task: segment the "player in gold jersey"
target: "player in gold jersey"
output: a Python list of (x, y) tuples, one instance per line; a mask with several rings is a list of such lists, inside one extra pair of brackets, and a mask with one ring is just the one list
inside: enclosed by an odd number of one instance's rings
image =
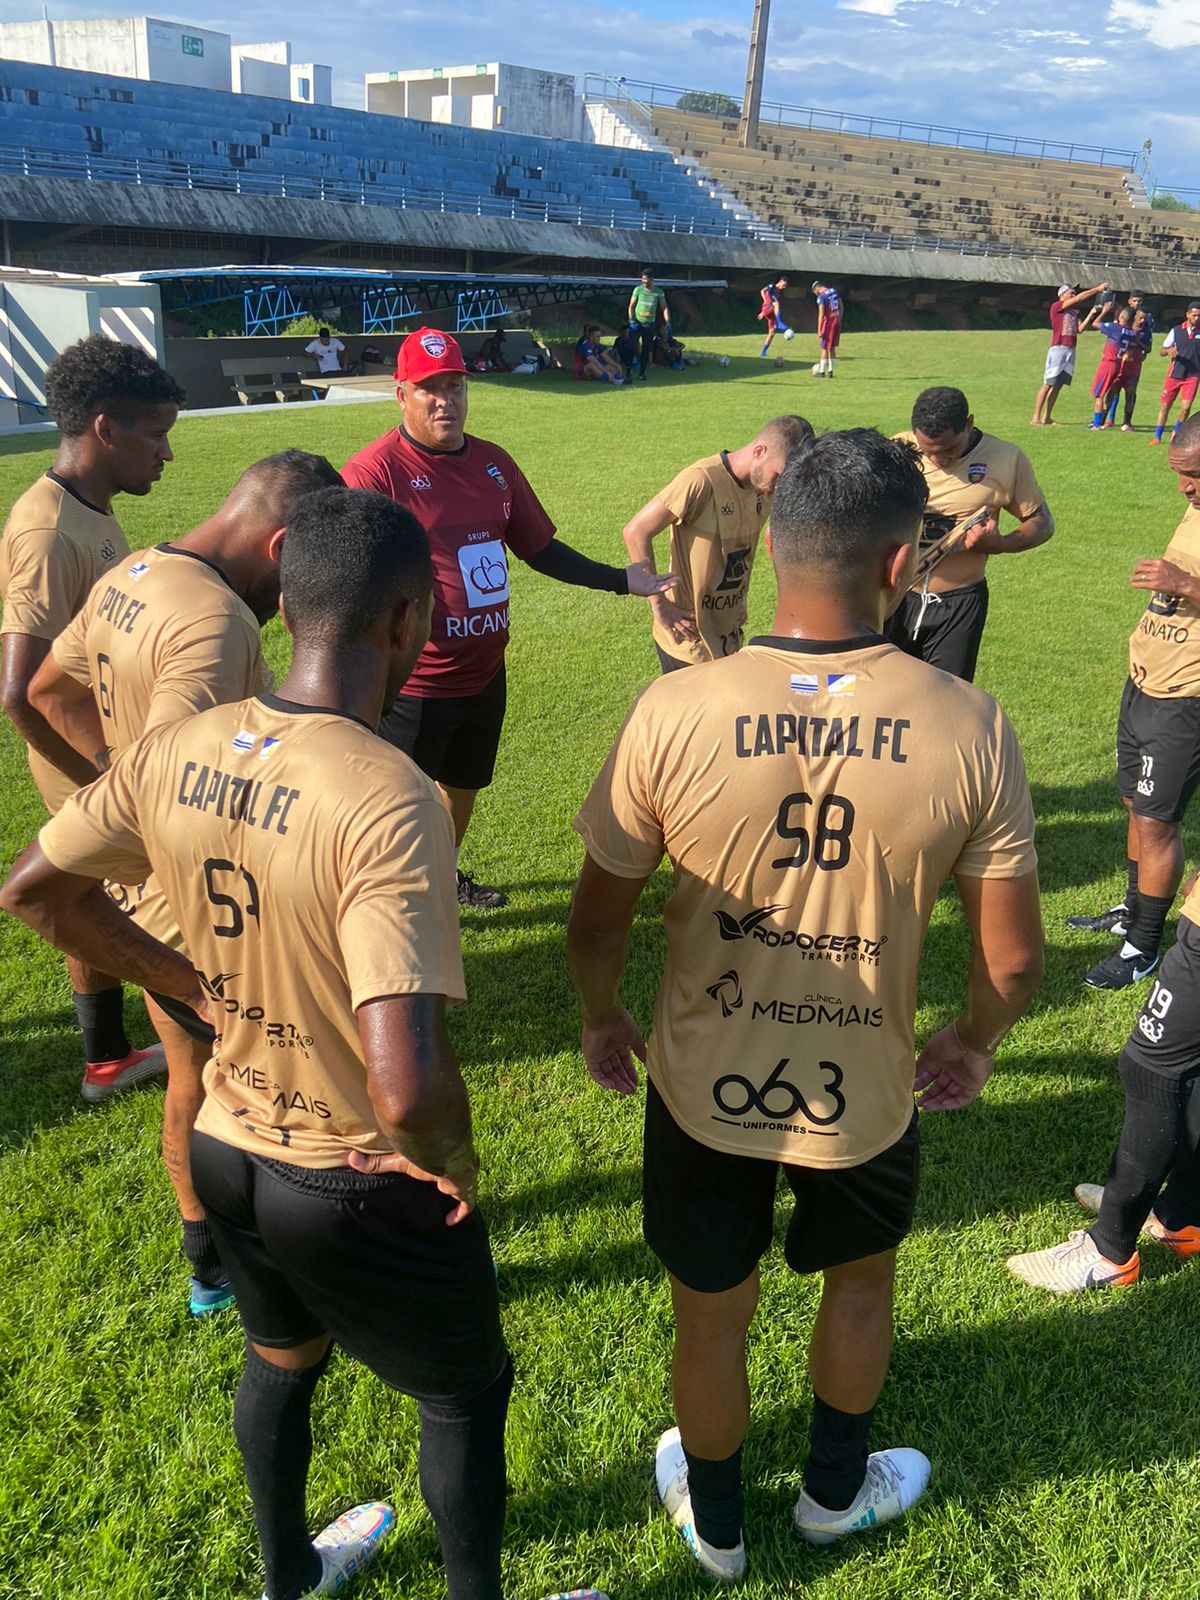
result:
[[(283, 612), (295, 640), (291, 669), (278, 694), (265, 694), (169, 723), (124, 751), (97, 782), (74, 797), (13, 868), (0, 905), (84, 954), (110, 950), (128, 980), (221, 1019), (192, 1148), (193, 1173), (235, 1287), (248, 1345), (233, 1414), (265, 1561), (267, 1600), (333, 1593), (370, 1557), (395, 1521), (381, 1501), (358, 1506), (310, 1540), (304, 1494), (312, 1450), (309, 1408), (335, 1341), (391, 1386), (415, 1398), (421, 1420), (420, 1483), (442, 1544), (449, 1600), (501, 1600), (500, 1559), (505, 1503), (504, 1425), (512, 1379), (486, 1228), (475, 1207), (478, 1173), (467, 1093), (445, 1029), (445, 1009), (464, 996), (450, 814), (435, 784), (373, 731), (429, 636), (433, 577), (427, 537), (410, 513), (376, 494), (327, 488), (304, 498), (290, 520), (282, 552)], [(155, 871), (192, 960), (160, 944), (110, 903), (96, 879), (138, 883)]]
[(772, 493), (790, 453), (813, 438), (812, 426), (800, 416), (779, 416), (770, 422), (745, 446), (700, 460), (683, 470), (630, 520), (622, 532), (632, 561), (654, 571), (653, 539), (670, 528), (668, 570), (680, 576), (674, 591), (649, 597), (655, 645), (663, 672), (733, 654), (740, 648), (747, 611), (747, 594), (761, 529), (769, 517)]
[[(30, 703), (71, 747), (99, 769), (147, 732), (214, 706), (239, 701), (272, 683), (262, 656), (260, 627), (278, 612), (279, 560), (286, 522), (304, 495), (342, 482), (325, 458), (293, 450), (266, 459), (247, 469), (216, 513), (180, 540), (131, 554), (97, 581), (81, 610), (56, 640), (29, 687)], [(189, 1173), (188, 1142), (203, 1097), (202, 1074), (212, 1051), (213, 1029), (165, 997), (146, 994), (146, 1005), (167, 1057), (168, 1079), (163, 1115), (162, 1154), (182, 1215), (184, 1251), (191, 1267), (190, 1310), (197, 1317), (223, 1308), (233, 1297)], [(155, 937), (178, 949), (182, 937), (159, 888), (152, 883), (129, 890), (113, 886), (119, 902)]]
[[(973, 678), (988, 609), (987, 559), (991, 556), (1035, 549), (1052, 538), (1054, 523), (1027, 457), (1018, 447), (978, 430), (963, 392), (952, 388), (932, 388), (919, 395), (912, 410), (912, 431), (898, 436), (917, 445), (929, 491), (919, 583), (904, 597), (888, 627), (888, 636), (904, 651), (969, 681)], [(1017, 517), (1018, 525), (1002, 535), (998, 529), (1001, 510)]]
[[(167, 438), (185, 395), (172, 378), (142, 349), (95, 335), (68, 347), (49, 364), (45, 382), (47, 406), (61, 433), (53, 466), (12, 506), (0, 540), (0, 597), (3, 603), (0, 704), (26, 745), (31, 774), (48, 809), (54, 813), (75, 788), (94, 779), (97, 769), (64, 741), (30, 703), (29, 685), (55, 639), (79, 610), (97, 577), (128, 552), (127, 542), (111, 505), (118, 494), (147, 495), (173, 457)], [(94, 969), (67, 958), (75, 1010), (84, 1042), (83, 1099), (94, 1103), (165, 1070), (161, 1049), (133, 1050), (124, 1027), (122, 991), (105, 969)]]
[[(810, 1452), (794, 1520), (802, 1538), (822, 1544), (899, 1515), (922, 1494), (931, 1467), (918, 1450), (867, 1451), (873, 1412), (889, 1366), (896, 1248), (912, 1223), (917, 1177), (916, 1087), (927, 1111), (963, 1107), (982, 1090), (999, 1041), (1024, 1011), (1041, 977), (1042, 947), (1032, 810), (1019, 747), (1004, 714), (990, 696), (903, 654), (881, 636), (885, 614), (910, 581), (927, 490), (911, 447), (860, 429), (824, 435), (787, 465), (776, 490), (768, 539), (779, 595), (773, 636), (751, 640), (736, 657), (656, 680), (638, 700), (575, 823), (588, 848), (572, 906), (567, 948), (582, 1005), (584, 1061), (602, 1087), (633, 1092), (636, 1056), (646, 1060), (645, 1238), (670, 1272), (677, 1331), (673, 1368), (676, 1427), (660, 1439), (656, 1468), (660, 1496), (705, 1570), (731, 1580), (745, 1570), (740, 1454), (750, 1412), (744, 1346), (759, 1296), (759, 1260), (771, 1243), (778, 1170), (796, 1198), (784, 1252), (794, 1271), (825, 1275), (809, 1359), (814, 1391)], [(935, 897), (953, 873), (974, 944), (960, 1016), (926, 1044), (914, 1071), (914, 1019), (919, 953)], [(666, 852), (675, 884), (666, 911), (667, 958), (648, 1051), (618, 991), (636, 900)]]
[(1069, 917), (1067, 926), (1088, 931), (1107, 931), (1123, 937), (1123, 944), (1086, 974), (1085, 983), (1094, 988), (1120, 989), (1147, 978), (1156, 968), (1167, 915), (1183, 876), (1182, 816), (1200, 781), (1200, 416), (1185, 421), (1171, 443), (1167, 458), (1188, 507), (1162, 558), (1139, 561), (1130, 580), (1134, 588), (1151, 591), (1147, 608), (1129, 640), (1129, 676), (1122, 696), (1117, 725), (1117, 774), (1120, 796), (1128, 812), (1127, 891), (1123, 902), (1100, 915)]

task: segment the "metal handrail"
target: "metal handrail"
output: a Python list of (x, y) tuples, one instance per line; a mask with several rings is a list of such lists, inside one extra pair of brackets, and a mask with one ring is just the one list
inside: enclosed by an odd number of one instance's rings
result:
[(702, 215), (654, 212), (637, 205), (589, 207), (577, 202), (532, 201), (494, 195), (466, 194), (393, 182), (385, 173), (350, 181), (133, 157), (69, 153), (0, 145), (0, 173), (141, 185), (329, 202), (590, 226), (653, 233), (699, 235), (752, 243), (805, 243), (867, 249), (1070, 264), (1080, 269), (1131, 270), (1155, 265), (1170, 270), (1200, 271), (1200, 255), (1166, 262), (1160, 253), (1084, 252), (1021, 249), (1013, 245), (833, 226), (764, 225), (730, 212), (718, 221)]
[[(759, 115), (760, 131), (764, 122), (844, 133), (860, 133), (870, 137), (893, 137), (910, 142), (1016, 156), (1136, 168), (1143, 152), (1110, 147), (1070, 143), (940, 125), (763, 100)], [(652, 109), (657, 105), (673, 110), (683, 94), (710, 94), (714, 91), (594, 74), (583, 79), (585, 97), (592, 82), (611, 83), (618, 93)], [(723, 96), (736, 104), (736, 96)], [(687, 114), (708, 115), (712, 113), (697, 112)]]

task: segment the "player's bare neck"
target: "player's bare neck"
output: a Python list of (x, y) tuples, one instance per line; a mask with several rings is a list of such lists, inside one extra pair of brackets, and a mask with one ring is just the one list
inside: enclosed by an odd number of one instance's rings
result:
[(790, 594), (781, 588), (772, 629), (773, 636), (817, 641), (848, 640), (882, 632), (886, 600), (882, 592), (876, 596), (873, 604), (864, 602), (860, 597), (826, 594), (808, 590), (803, 594)]
[(85, 446), (82, 450), (76, 440), (64, 440), (57, 451), (52, 471), (55, 479), (91, 508), (105, 514), (110, 513), (112, 501), (117, 491), (102, 463), (90, 458)]
[(357, 719), (373, 729), (377, 727), (384, 708), (389, 662), (387, 653), (368, 640), (336, 645), (295, 641), (291, 668), (277, 691), (279, 696), (296, 704), (323, 708)]

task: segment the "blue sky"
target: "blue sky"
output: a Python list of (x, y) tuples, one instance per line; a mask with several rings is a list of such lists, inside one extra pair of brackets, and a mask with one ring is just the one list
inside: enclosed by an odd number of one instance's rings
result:
[[(1200, 0), (938, 0), (774, 0), (764, 96), (797, 104), (1134, 149), (1150, 137), (1158, 182), (1200, 189), (1200, 95), (1196, 90), (1200, 45)], [(363, 72), (499, 59), (571, 72), (602, 71), (661, 82), (741, 92), (752, 0), (458, 0), (451, 8), (345, 0), (334, 4), (281, 6), (277, 0), (217, 0), (211, 9), (165, 9), (157, 14), (231, 32), (236, 43), (290, 37), (298, 60), (315, 59), (333, 66), (338, 102), (361, 105)], [(51, 7), (51, 15), (110, 16), (120, 8), (100, 2)], [(20, 20), (39, 13), (40, 5), (0, 0), (0, 20)]]

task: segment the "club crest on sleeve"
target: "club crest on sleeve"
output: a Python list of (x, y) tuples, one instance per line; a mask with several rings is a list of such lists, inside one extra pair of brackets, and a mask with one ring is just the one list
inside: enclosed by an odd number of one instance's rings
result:
[(486, 467), (487, 473), (496, 483), (502, 491), (506, 491), (508, 487), (506, 480), (502, 473), (500, 468), (494, 463), (488, 463)]

